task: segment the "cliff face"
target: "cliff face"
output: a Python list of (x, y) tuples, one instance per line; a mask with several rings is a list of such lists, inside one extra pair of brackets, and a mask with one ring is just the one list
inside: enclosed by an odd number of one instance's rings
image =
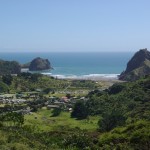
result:
[(138, 79), (143, 76), (148, 75), (150, 74), (150, 52), (146, 49), (142, 49), (140, 50), (134, 54), (134, 55), (131, 59), (127, 64), (127, 67), (125, 71), (120, 74), (119, 78), (120, 80), (133, 81)]
[(48, 59), (43, 59), (39, 57), (35, 58), (35, 59), (31, 61), (29, 68), (30, 71), (40, 71), (45, 70), (52, 69), (51, 65)]
[(8, 61), (0, 60), (0, 75), (13, 74), (19, 74), (21, 71), (21, 67), (19, 63), (15, 61)]

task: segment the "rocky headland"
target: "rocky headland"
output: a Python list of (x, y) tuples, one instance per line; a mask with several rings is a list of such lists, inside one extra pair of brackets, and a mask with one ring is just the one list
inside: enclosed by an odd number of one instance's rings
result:
[(149, 75), (150, 73), (150, 52), (145, 48), (146, 49), (141, 49), (137, 52), (134, 55), (127, 64), (126, 70), (121, 73), (119, 77), (120, 80), (129, 81), (134, 81), (146, 75)]

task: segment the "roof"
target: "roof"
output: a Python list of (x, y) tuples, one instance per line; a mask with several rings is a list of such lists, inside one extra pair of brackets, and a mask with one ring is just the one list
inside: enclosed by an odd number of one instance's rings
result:
[(59, 108), (59, 106), (57, 105), (47, 105), (48, 108)]

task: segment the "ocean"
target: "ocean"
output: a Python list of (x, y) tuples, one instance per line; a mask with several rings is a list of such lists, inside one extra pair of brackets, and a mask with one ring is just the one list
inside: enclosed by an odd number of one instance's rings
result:
[(22, 64), (29, 62), (35, 58), (38, 57), (44, 58), (49, 60), (51, 64), (54, 69), (50, 71), (45, 71), (41, 73), (49, 75), (59, 78), (80, 78), (84, 79), (93, 78), (99, 78), (97, 77), (104, 78), (113, 78), (117, 79), (117, 77), (122, 71), (126, 69), (126, 65), (129, 60), (133, 55), (133, 52), (82, 52), (42, 52), (38, 53), (0, 53), (0, 59), (7, 60), (15, 60)]

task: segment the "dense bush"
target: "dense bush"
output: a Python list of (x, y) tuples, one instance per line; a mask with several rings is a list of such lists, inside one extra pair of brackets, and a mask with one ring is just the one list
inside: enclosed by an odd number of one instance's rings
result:
[(13, 78), (11, 75), (3, 75), (2, 78), (2, 80), (5, 84), (10, 85), (11, 85)]
[(79, 130), (75, 130), (74, 133), (71, 134), (66, 137), (63, 142), (64, 147), (72, 147), (76, 148), (80, 150), (92, 149), (94, 150), (94, 144), (92, 140), (89, 136), (86, 131)]
[(0, 93), (8, 93), (9, 92), (9, 88), (6, 84), (1, 81), (0, 82)]
[(80, 101), (77, 101), (75, 105), (71, 114), (71, 117), (79, 119), (83, 119), (87, 118), (88, 114), (88, 111), (83, 101), (82, 100), (78, 100)]
[(110, 132), (102, 134), (99, 139), (100, 145), (104, 150), (104, 148), (108, 147), (112, 149), (128, 149), (145, 150), (149, 150), (150, 146), (150, 122), (146, 121), (138, 121), (138, 122), (127, 125), (126, 127), (116, 128)]
[(62, 110), (60, 109), (62, 108), (56, 108), (52, 110), (52, 117), (55, 117), (60, 115)]
[(119, 83), (117, 83), (113, 85), (108, 89), (108, 93), (111, 94), (116, 94), (120, 92), (124, 89), (125, 89), (125, 84), (121, 83), (117, 84)]
[(113, 109), (115, 110), (119, 108), (124, 112), (124, 116), (132, 118), (132, 121), (135, 121), (139, 119), (145, 119), (150, 120), (150, 95), (150, 91), (149, 86), (150, 82), (150, 78), (149, 76), (145, 78), (143, 78), (135, 82), (123, 83), (115, 85), (114, 85), (104, 92), (97, 91), (91, 92), (88, 96), (87, 94), (87, 99), (89, 99), (86, 103), (87, 108), (90, 115), (101, 115)]
[(19, 63), (15, 61), (6, 61), (0, 60), (0, 69), (1, 67), (0, 71), (0, 75), (15, 74), (19, 74), (21, 71), (21, 67)]
[(102, 115), (102, 119), (100, 119), (98, 123), (100, 130), (100, 131), (105, 132), (105, 131), (109, 131), (118, 126), (121, 126), (125, 124), (126, 119), (124, 115), (121, 110), (117, 109), (118, 110), (110, 110), (110, 111), (103, 114)]

